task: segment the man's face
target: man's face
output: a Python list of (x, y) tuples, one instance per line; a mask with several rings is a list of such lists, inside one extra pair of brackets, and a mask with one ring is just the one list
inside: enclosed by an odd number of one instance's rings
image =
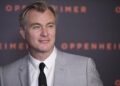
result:
[(26, 39), (30, 47), (30, 50), (34, 52), (48, 52), (52, 51), (52, 50), (54, 46), (55, 39), (56, 29), (56, 21), (55, 17), (51, 11), (50, 10), (46, 10), (46, 11), (42, 13), (35, 10), (33, 10), (29, 11), (26, 15), (26, 25), (24, 30), (21, 30), (21, 34), (24, 39)]

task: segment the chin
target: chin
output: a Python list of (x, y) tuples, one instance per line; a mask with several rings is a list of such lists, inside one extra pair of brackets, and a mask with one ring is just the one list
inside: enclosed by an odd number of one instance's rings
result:
[(44, 52), (48, 52), (52, 50), (54, 48), (42, 48), (40, 49), (39, 50), (39, 51)]

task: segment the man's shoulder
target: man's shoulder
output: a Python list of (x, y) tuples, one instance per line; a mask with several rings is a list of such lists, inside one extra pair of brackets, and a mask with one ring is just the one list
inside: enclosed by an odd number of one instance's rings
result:
[[(57, 59), (57, 63), (59, 63), (59, 64), (63, 64), (65, 68), (66, 67), (66, 68), (71, 68), (71, 69), (74, 69), (75, 68), (76, 71), (76, 68), (78, 68), (78, 70), (80, 71), (78, 67), (80, 67), (80, 69), (83, 69), (84, 70), (86, 69), (86, 67), (90, 66), (93, 67), (95, 64), (93, 60), (91, 57), (86, 57), (86, 56), (76, 55), (76, 54), (71, 54), (72, 53), (62, 52), (62, 51), (58, 51), (58, 59)], [(64, 65), (65, 64), (65, 65)]]
[(88, 59), (91, 58), (86, 56), (80, 55), (75, 54), (62, 51), (58, 50), (58, 54), (61, 54), (62, 57), (70, 59)]
[(17, 70), (20, 66), (28, 64), (27, 63), (27, 58), (28, 60), (27, 56), (28, 58), (27, 54), (26, 56), (22, 57), (19, 59), (9, 64), (2, 66), (2, 69), (5, 70)]
[(86, 56), (79, 55), (68, 53), (69, 52), (58, 51), (58, 53), (61, 57), (62, 58), (65, 60), (71, 62), (69, 61), (74, 62), (74, 61), (77, 62), (88, 62), (86, 61), (91, 60), (91, 58)]

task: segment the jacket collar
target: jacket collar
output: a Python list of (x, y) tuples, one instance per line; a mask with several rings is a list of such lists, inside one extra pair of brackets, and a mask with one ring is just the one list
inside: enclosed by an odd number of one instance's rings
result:
[(19, 68), (19, 77), (21, 84), (21, 86), (29, 86), (29, 77), (28, 66), (28, 62), (29, 56), (27, 56), (29, 55), (25, 56), (21, 62), (21, 64)]
[(63, 56), (63, 52), (62, 52), (58, 50), (57, 51), (57, 55), (55, 65), (55, 69), (54, 80), (54, 84), (53, 82), (54, 86), (65, 86), (66, 81), (64, 80), (66, 80), (65, 77), (66, 71), (67, 73), (66, 67), (66, 63)]
[[(54, 81), (53, 85), (56, 86), (65, 86), (66, 80), (65, 82), (66, 78), (65, 80), (65, 74), (67, 73), (66, 66), (66, 61), (65, 61), (63, 56), (63, 52), (62, 52), (58, 50), (57, 51), (57, 55), (55, 63), (55, 68)], [(26, 56), (25, 56), (21, 62), (21, 64), (19, 70), (19, 77), (21, 84), (21, 86), (30, 86), (29, 83), (29, 74), (28, 67), (29, 55), (28, 55)]]

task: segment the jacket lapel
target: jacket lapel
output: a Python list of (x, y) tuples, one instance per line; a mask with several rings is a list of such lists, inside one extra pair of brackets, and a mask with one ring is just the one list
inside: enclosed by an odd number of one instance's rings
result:
[(22, 86), (29, 86), (29, 78), (28, 65), (28, 57), (26, 57), (22, 60), (24, 61), (22, 62), (20, 67), (19, 70), (19, 77), (21, 85)]
[(66, 86), (65, 83), (66, 82), (65, 79), (66, 81), (65, 76), (66, 72), (67, 72), (65, 68), (65, 61), (62, 57), (62, 52), (58, 51), (57, 54), (55, 65), (55, 70), (54, 81), (53, 86)]
[[(66, 86), (65, 82), (66, 83), (65, 79), (66, 81), (65, 76), (67, 73), (66, 66), (65, 62), (66, 63), (64, 59), (63, 58), (63, 54), (62, 56), (63, 53), (59, 51), (57, 52), (57, 56), (55, 64), (55, 68), (54, 81), (53, 86)], [(22, 86), (29, 86), (29, 79), (28, 64), (29, 56), (27, 56), (23, 59), (23, 63), (22, 61), (20, 68), (19, 69), (19, 77), (21, 85)]]

